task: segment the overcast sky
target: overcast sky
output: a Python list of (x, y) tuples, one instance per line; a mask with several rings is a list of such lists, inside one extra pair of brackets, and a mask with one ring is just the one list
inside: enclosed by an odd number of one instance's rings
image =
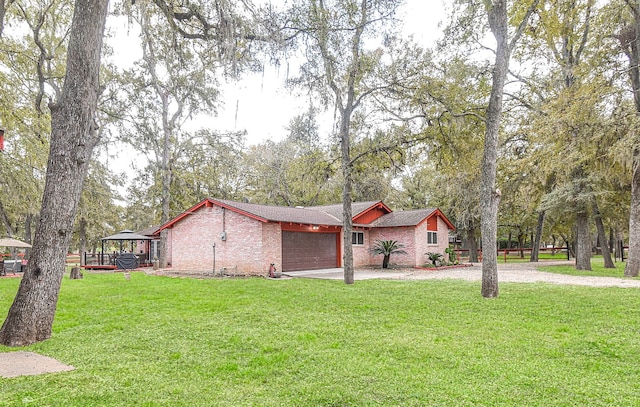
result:
[[(282, 86), (287, 74), (285, 64), (279, 68), (268, 65), (263, 73), (245, 76), (240, 82), (227, 84), (223, 88), (221, 98), (224, 104), (216, 117), (207, 118), (202, 122), (194, 123), (193, 129), (205, 127), (220, 131), (247, 131), (247, 139), (250, 144), (255, 144), (265, 140), (281, 140), (286, 133), (285, 128), (292, 117), (304, 112), (308, 109), (308, 101), (304, 98), (297, 98)], [(444, 19), (444, 6), (442, 0), (407, 0), (398, 17), (403, 21), (403, 32), (407, 35), (414, 35), (415, 40), (424, 46), (431, 46), (440, 35), (439, 22)], [(114, 50), (113, 60), (124, 66), (130, 66), (136, 59), (142, 57), (139, 47), (131, 44), (139, 44), (139, 39), (137, 33), (125, 18), (109, 18), (108, 27), (116, 36), (107, 40), (112, 46)], [(118, 171), (130, 172), (133, 156), (121, 153), (120, 156), (107, 158), (109, 166)], [(332, 114), (327, 112), (320, 120), (321, 129), (331, 130)]]
[[(291, 94), (291, 90), (283, 88), (283, 83), (287, 75), (287, 69), (284, 65), (279, 68), (267, 66), (263, 74), (250, 75), (238, 83), (227, 85), (223, 97), (225, 104), (225, 108), (219, 111), (218, 117), (213, 121), (218, 129), (237, 130), (247, 130), (249, 143), (257, 143), (266, 139), (279, 140), (283, 138), (286, 133), (284, 128), (292, 117), (307, 111), (309, 102), (304, 97), (298, 98)], [(416, 41), (425, 46), (431, 46), (440, 35), (438, 24), (444, 17), (444, 7), (440, 0), (408, 0), (399, 17), (404, 20), (403, 31), (406, 35), (413, 34)], [(333, 114), (329, 112), (322, 117), (323, 121), (332, 121)], [(320, 123), (323, 128), (331, 129), (331, 123)]]

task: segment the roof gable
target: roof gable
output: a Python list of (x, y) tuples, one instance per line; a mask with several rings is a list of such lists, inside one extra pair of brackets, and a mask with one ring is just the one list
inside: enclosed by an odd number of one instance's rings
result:
[(155, 236), (159, 234), (158, 229), (161, 227), (159, 226), (151, 226), (147, 228), (139, 231), (137, 233), (141, 235), (148, 236)]
[[(365, 202), (352, 202), (352, 219), (355, 219), (365, 213), (375, 208), (379, 205), (382, 205), (388, 212), (392, 211), (381, 201), (369, 201)], [(334, 205), (314, 206), (308, 208), (310, 209), (319, 210), (328, 214), (338, 219), (342, 220), (343, 208), (343, 204), (332, 204)]]
[(416, 226), (434, 216), (440, 217), (447, 225), (449, 229), (455, 230), (454, 226), (438, 208), (427, 208), (425, 209), (412, 210), (392, 212), (379, 218), (370, 225), (373, 227), (391, 227)]

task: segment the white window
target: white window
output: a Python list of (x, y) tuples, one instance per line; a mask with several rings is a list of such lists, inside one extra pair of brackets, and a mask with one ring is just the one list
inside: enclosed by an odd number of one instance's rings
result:
[(437, 237), (437, 232), (427, 231), (427, 243), (435, 245), (438, 244)]
[(355, 245), (364, 245), (364, 233), (362, 232), (352, 232), (352, 244)]

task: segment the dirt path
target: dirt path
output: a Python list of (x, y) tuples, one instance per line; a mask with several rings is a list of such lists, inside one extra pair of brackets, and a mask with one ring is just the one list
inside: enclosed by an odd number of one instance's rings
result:
[(0, 377), (6, 378), (10, 378), (22, 376), (37, 375), (47, 373), (51, 373), (74, 370), (73, 366), (66, 365), (52, 358), (31, 352), (23, 351), (15, 351), (13, 352), (0, 353)]
[[(498, 282), (521, 282), (526, 283), (543, 282), (555, 284), (600, 287), (640, 288), (640, 280), (636, 279), (624, 278), (585, 276), (574, 276), (537, 271), (537, 267), (549, 265), (574, 265), (574, 261), (550, 261), (535, 263), (516, 263), (498, 264)], [(420, 280), (433, 279), (457, 279), (471, 281), (480, 281), (482, 277), (482, 271), (481, 264), (476, 263), (469, 267), (464, 267), (432, 271), (428, 270), (416, 270), (399, 278)]]

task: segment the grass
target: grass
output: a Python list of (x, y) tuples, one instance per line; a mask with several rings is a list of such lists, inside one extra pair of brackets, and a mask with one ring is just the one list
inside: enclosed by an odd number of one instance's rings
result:
[[(524, 251), (524, 257), (520, 257), (520, 252), (516, 251), (509, 251), (506, 260), (507, 263), (521, 263), (530, 261), (530, 249)], [(539, 254), (539, 260), (566, 260), (567, 258), (566, 253), (559, 251), (553, 254), (549, 251), (541, 251)], [(497, 255), (497, 260), (499, 264), (505, 263), (504, 250), (498, 250)], [(464, 256), (460, 258), (461, 263), (468, 262), (469, 256)]]
[(539, 267), (539, 270), (553, 273), (580, 276), (614, 277), (623, 278), (624, 276), (625, 262), (616, 261), (614, 264), (616, 268), (614, 269), (608, 269), (604, 267), (604, 260), (600, 255), (591, 259), (591, 264), (592, 270), (576, 270), (575, 265), (561, 266), (543, 266)]
[[(121, 274), (85, 274), (84, 280), (64, 280), (52, 339), (27, 348), (77, 367), (71, 372), (0, 380), (0, 406), (466, 406), (547, 406), (631, 406), (640, 404), (640, 307), (630, 306), (640, 300), (640, 291), (633, 289), (576, 287), (539, 284), (502, 284), (498, 299), (481, 299), (479, 284), (459, 281), (363, 281), (347, 287), (340, 281), (241, 279), (196, 280), (154, 277), (134, 272), (128, 282)], [(0, 284), (0, 312), (4, 317), (17, 288), (18, 279), (1, 279)], [(16, 350), (0, 347), (0, 351)]]
[[(510, 263), (514, 263), (529, 262), (531, 253), (525, 249), (524, 253), (524, 257), (521, 257), (519, 252), (514, 251), (508, 252), (506, 262)], [(541, 251), (539, 254), (539, 260), (567, 260), (567, 256), (566, 253), (558, 252), (553, 254), (547, 251)], [(504, 250), (498, 250), (497, 259), (499, 263), (505, 263)]]

